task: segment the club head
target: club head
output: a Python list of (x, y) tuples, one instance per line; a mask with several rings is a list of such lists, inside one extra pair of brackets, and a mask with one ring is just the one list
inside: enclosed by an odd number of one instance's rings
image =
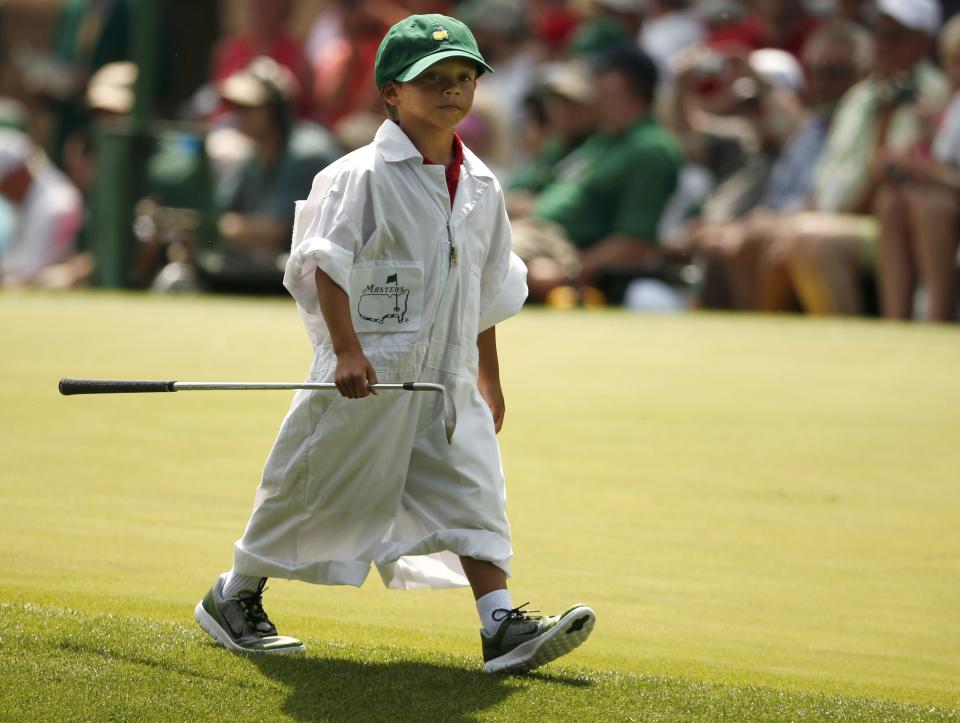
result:
[(452, 444), (452, 439), (457, 423), (457, 418), (456, 409), (450, 393), (443, 387), (443, 401), (444, 427), (448, 444)]
[(410, 382), (402, 384), (403, 388), (413, 391), (428, 391), (437, 392), (442, 395), (442, 401), (444, 428), (448, 444), (452, 444), (452, 438), (456, 428), (457, 420), (456, 408), (452, 397), (447, 389), (441, 384), (425, 382)]

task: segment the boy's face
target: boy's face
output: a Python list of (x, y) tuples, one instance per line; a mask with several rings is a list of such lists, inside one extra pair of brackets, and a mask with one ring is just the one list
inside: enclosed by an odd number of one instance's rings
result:
[(396, 109), (401, 126), (408, 125), (417, 125), (438, 130), (450, 130), (456, 127), (470, 111), (473, 102), (477, 76), (477, 66), (472, 62), (462, 58), (451, 58), (434, 64), (412, 81), (404, 83), (392, 82), (383, 87), (383, 98)]

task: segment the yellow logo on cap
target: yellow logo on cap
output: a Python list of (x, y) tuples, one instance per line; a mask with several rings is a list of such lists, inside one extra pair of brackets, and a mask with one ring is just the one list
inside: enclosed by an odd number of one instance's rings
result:
[(432, 38), (437, 41), (440, 41), (448, 39), (448, 32), (441, 27), (434, 31), (432, 35)]

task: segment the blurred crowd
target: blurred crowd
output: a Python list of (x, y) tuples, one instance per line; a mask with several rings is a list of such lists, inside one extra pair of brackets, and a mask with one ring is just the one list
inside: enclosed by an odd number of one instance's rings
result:
[[(279, 291), (297, 200), (306, 197), (317, 170), (370, 141), (386, 115), (372, 77), (376, 50), (387, 27), (412, 12), (442, 12), (465, 20), (495, 73), (480, 78), (473, 111), (457, 132), (495, 172), (506, 190), (516, 251), (528, 265), (531, 301), (558, 307), (620, 305), (653, 312), (706, 308), (884, 316), (888, 318), (951, 321), (957, 317), (958, 240), (960, 236), (960, 22), (949, 3), (930, 0), (383, 0), (298, 3), (294, 0), (241, 0), (243, 27), (203, 43), (201, 22), (191, 54), (159, 41), (158, 110), (130, 218), (131, 260), (125, 284), (162, 291)], [(0, 97), (0, 272), (4, 286), (77, 287), (97, 279), (99, 214), (111, 195), (103, 136), (135, 113), (138, 73), (130, 24), (137, 0), (63, 0), (48, 44), (26, 44), (4, 32), (4, 61), (18, 77), (16, 97)], [(169, 3), (196, 18), (203, 5), (214, 19), (226, 3)], [(185, 18), (163, 17), (156, 32), (164, 37)]]

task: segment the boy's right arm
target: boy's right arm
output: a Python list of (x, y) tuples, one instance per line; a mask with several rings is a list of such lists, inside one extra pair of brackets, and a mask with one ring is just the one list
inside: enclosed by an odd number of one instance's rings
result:
[(377, 383), (377, 376), (374, 368), (365, 355), (353, 326), (350, 311), (348, 295), (322, 270), (316, 269), (315, 277), (320, 308), (330, 334), (337, 361), (335, 380), (337, 388), (343, 396), (350, 398), (362, 398), (371, 393), (376, 394), (376, 390), (371, 390), (368, 385)]

